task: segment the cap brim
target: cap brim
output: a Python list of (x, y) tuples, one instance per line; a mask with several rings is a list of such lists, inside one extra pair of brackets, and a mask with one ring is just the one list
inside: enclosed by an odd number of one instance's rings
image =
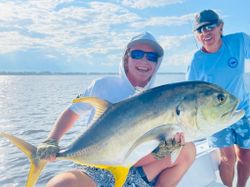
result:
[(217, 24), (221, 23), (221, 20), (217, 20), (215, 21), (203, 22), (197, 25), (196, 24), (193, 31), (195, 31), (203, 26), (213, 24)]
[(163, 56), (163, 52), (164, 53), (162, 48), (158, 43), (151, 40), (143, 39), (137, 39), (139, 40), (135, 40), (131, 42), (127, 45), (127, 48), (130, 48), (137, 44), (141, 43), (146, 44), (147, 44), (152, 47), (155, 51), (156, 52), (157, 52), (160, 57)]
[(196, 24), (193, 30), (195, 31), (203, 26), (211, 24), (214, 24), (210, 22), (203, 22), (201, 23), (197, 25)]

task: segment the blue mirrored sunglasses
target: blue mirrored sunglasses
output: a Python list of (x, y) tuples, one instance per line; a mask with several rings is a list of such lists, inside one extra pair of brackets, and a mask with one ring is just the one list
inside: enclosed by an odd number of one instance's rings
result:
[(201, 33), (205, 31), (206, 29), (206, 31), (210, 31), (214, 29), (214, 28), (218, 26), (218, 24), (213, 24), (209, 25), (206, 25), (201, 27), (196, 30), (198, 33)]
[(133, 50), (129, 52), (129, 56), (133, 59), (142, 59), (146, 54), (146, 59), (154, 63), (157, 63), (158, 61), (159, 55), (157, 53), (153, 52), (147, 52), (140, 50)]

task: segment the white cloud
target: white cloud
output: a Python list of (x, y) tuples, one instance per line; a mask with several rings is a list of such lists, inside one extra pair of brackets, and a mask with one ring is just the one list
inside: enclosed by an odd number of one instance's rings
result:
[(158, 7), (174, 4), (181, 3), (185, 1), (183, 0), (123, 0), (121, 1), (123, 5), (128, 6), (132, 8), (145, 9), (145, 8)]
[(167, 63), (172, 65), (183, 65), (181, 66), (186, 67), (184, 68), (185, 70), (188, 65), (191, 61), (192, 57), (194, 53), (194, 52), (192, 49), (191, 51), (183, 53), (177, 53), (170, 56), (166, 58)]
[(185, 72), (189, 63), (190, 63), (192, 57), (195, 51), (197, 50), (193, 42), (193, 35), (191, 34), (186, 34), (188, 35), (172, 36), (161, 36), (159, 39), (164, 49), (165, 55), (164, 54), (164, 59), (165, 63), (163, 63), (161, 69), (164, 71), (176, 71)]
[[(20, 1), (16, 3), (7, 1), (0, 3), (0, 54), (22, 51), (33, 49), (39, 49), (43, 52), (49, 52), (44, 55), (51, 59), (56, 59), (56, 55), (60, 54), (64, 56), (66, 62), (83, 59), (84, 63), (94, 64), (97, 57), (103, 57), (103, 62), (98, 62), (102, 65), (108, 66), (119, 63), (122, 55), (123, 49), (128, 42), (130, 38), (139, 32), (144, 31), (146, 27), (158, 28), (162, 26), (179, 26), (187, 24), (194, 16), (190, 14), (181, 16), (166, 16), (158, 17), (150, 16), (146, 19), (138, 14), (138, 12), (128, 9), (124, 6), (116, 3), (91, 1), (82, 3), (80, 7), (70, 3), (74, 0), (58, 0), (54, 1), (46, 0), (31, 0), (24, 2)], [(162, 36), (158, 35), (157, 37), (167, 53), (170, 51), (175, 54), (175, 50), (179, 51), (178, 48), (182, 48), (190, 39), (190, 35), (176, 36)], [(137, 6), (144, 7), (149, 7), (150, 2), (158, 6), (162, 6), (173, 3), (179, 3), (183, 1), (157, 1), (150, 1), (134, 1)], [(178, 65), (183, 63), (182, 55), (176, 55), (177, 56), (168, 55), (166, 59), (170, 59), (173, 63)], [(133, 1), (123, 1), (125, 4), (133, 3)], [(62, 6), (62, 4), (67, 4), (67, 6)], [(185, 50), (182, 54), (186, 54)]]
[(194, 15), (195, 14), (187, 14), (189, 15), (180, 16), (176, 16), (158, 17), (151, 17), (151, 18), (140, 21), (136, 21), (131, 23), (130, 26), (134, 28), (140, 29), (148, 26), (152, 27), (157, 26), (179, 26), (187, 24), (189, 24), (192, 22)]
[(54, 1), (48, 0), (27, 0), (27, 5), (28, 3), (30, 7), (31, 7), (47, 10), (51, 10), (55, 9), (58, 5), (65, 3), (75, 2), (73, 1), (75, 0), (52, 0)]
[[(188, 44), (190, 41), (191, 40), (193, 39), (193, 35), (191, 34), (187, 34), (189, 35), (173, 36), (161, 36), (159, 39), (159, 40), (165, 51), (167, 51), (171, 49), (172, 50), (179, 48), (181, 49), (180, 47), (185, 45), (183, 44)], [(189, 47), (188, 49), (190, 49)]]
[(9, 32), (0, 32), (0, 52), (4, 54), (5, 53), (9, 53), (15, 51), (24, 51), (32, 47), (33, 48), (38, 48), (38, 46), (41, 41), (41, 39), (36, 39), (24, 36), (17, 32), (13, 31)]
[[(129, 27), (122, 29), (126, 32), (120, 32), (118, 28), (127, 24), (140, 30), (139, 25), (149, 26), (174, 25), (180, 25), (184, 24), (190, 20), (191, 15), (187, 15), (178, 17), (154, 17), (144, 20), (135, 13), (117, 4), (104, 2), (91, 2), (84, 6), (76, 7), (72, 6), (62, 7), (57, 10), (54, 9), (62, 3), (69, 3), (73, 0), (61, 0), (53, 1), (47, 0), (39, 1), (31, 0), (24, 3), (5, 2), (0, 4), (0, 21), (3, 28), (7, 32), (2, 32), (1, 35), (0, 43), (5, 44), (5, 50), (0, 51), (2, 53), (20, 50), (39, 46), (43, 49), (53, 48), (69, 55), (80, 56), (87, 56), (94, 53), (107, 54), (111, 51), (119, 50), (123, 48), (125, 43), (137, 32), (133, 31), (129, 32)], [(163, 1), (159, 1), (155, 4), (162, 4), (178, 2), (180, 1)], [(149, 1), (145, 1), (144, 4), (150, 3)], [(164, 46), (168, 49), (168, 43)], [(139, 3), (143, 3), (141, 0)], [(13, 32), (15, 36), (13, 37)], [(15, 43), (13, 38), (15, 38)]]
[[(7, 32), (1, 34), (7, 37), (5, 37), (0, 39), (0, 43), (4, 43), (9, 52), (17, 50), (22, 48), (22, 44), (26, 49), (28, 44), (20, 41), (29, 39), (30, 43), (29, 47), (32, 48), (32, 44), (40, 45), (43, 48), (51, 48), (68, 53), (70, 55), (88, 55), (91, 53), (106, 53), (110, 50), (117, 48), (116, 35), (120, 36), (119, 31), (114, 31), (112, 38), (110, 35), (115, 28), (115, 26), (130, 23), (141, 19), (137, 15), (118, 5), (110, 3), (96, 2), (92, 2), (81, 7), (77, 7), (71, 6), (62, 8), (56, 11), (53, 9), (61, 3), (70, 2), (70, 0), (66, 1), (54, 1), (52, 2), (48, 0), (38, 1), (32, 0), (22, 4), (8, 3), (10, 2), (0, 4), (0, 21), (5, 31), (9, 30), (18, 34), (19, 38), (16, 43), (17, 47), (13, 47), (13, 41), (4, 39), (5, 38), (11, 38), (5, 35), (12, 34)], [(40, 39), (37, 39), (37, 34)], [(2, 53), (7, 51), (3, 50)]]

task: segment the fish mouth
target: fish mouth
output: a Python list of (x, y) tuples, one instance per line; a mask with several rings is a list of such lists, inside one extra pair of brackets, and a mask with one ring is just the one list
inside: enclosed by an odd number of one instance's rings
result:
[(228, 111), (223, 114), (222, 115), (221, 117), (223, 118), (229, 114), (232, 114), (230, 115), (231, 117), (234, 113), (238, 113), (240, 111), (236, 111), (237, 105), (238, 107), (238, 102), (237, 102), (232, 109)]

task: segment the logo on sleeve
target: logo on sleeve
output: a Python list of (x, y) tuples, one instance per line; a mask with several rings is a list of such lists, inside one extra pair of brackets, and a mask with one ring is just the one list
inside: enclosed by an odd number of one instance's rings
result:
[(236, 68), (238, 66), (238, 62), (236, 58), (232, 57), (230, 59), (229, 57), (227, 64), (228, 62), (228, 66), (232, 68)]

